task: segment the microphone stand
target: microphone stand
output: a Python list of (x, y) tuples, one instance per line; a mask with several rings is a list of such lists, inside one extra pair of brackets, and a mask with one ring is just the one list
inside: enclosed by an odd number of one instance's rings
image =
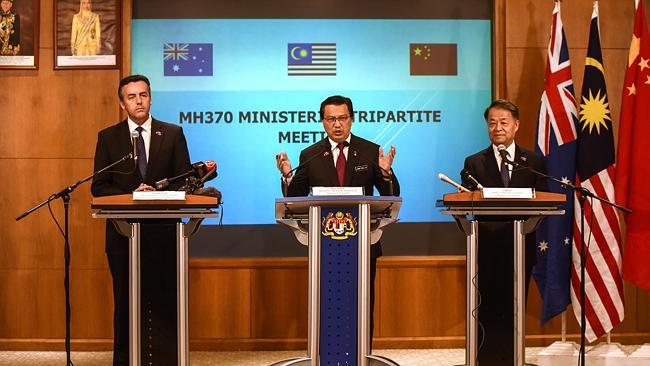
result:
[(65, 268), (64, 275), (66, 332), (65, 338), (66, 366), (74, 365), (71, 360), (70, 327), (71, 314), (70, 301), (69, 271), (70, 263), (69, 225), (69, 210), (70, 194), (81, 184), (91, 179), (97, 175), (109, 169), (122, 162), (133, 158), (133, 154), (129, 153), (119, 160), (76, 182), (51, 195), (45, 200), (24, 212), (14, 220), (19, 221), (45, 205), (58, 198), (62, 198), (64, 210), (64, 256)]
[(585, 306), (586, 300), (585, 277), (587, 254), (585, 247), (586, 243), (584, 237), (585, 216), (584, 205), (587, 198), (595, 199), (626, 213), (632, 213), (632, 210), (600, 197), (584, 187), (576, 186), (572, 183), (568, 181), (563, 181), (547, 174), (538, 171), (530, 167), (522, 165), (506, 158), (503, 160), (515, 168), (524, 169), (544, 178), (554, 181), (560, 184), (564, 187), (570, 189), (576, 193), (580, 207), (581, 216), (580, 227), (581, 233), (580, 238), (581, 242), (580, 249), (580, 294), (579, 292), (581, 311), (581, 331), (579, 361), (579, 365), (585, 365), (586, 336), (586, 317)]

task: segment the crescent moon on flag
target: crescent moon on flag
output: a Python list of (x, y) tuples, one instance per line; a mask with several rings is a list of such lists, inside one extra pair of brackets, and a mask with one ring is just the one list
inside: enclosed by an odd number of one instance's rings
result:
[(300, 58), (298, 58), (295, 56), (295, 52), (296, 50), (300, 50), (302, 48), (298, 46), (295, 46), (295, 47), (291, 49), (290, 54), (293, 59), (297, 61), (298, 60), (300, 60)]

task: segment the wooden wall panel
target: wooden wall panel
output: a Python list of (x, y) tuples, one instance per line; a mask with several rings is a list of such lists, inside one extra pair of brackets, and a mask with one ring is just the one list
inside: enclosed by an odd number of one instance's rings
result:
[[(554, 6), (554, 1), (516, 0), (506, 0), (506, 48), (547, 47), (550, 35), (551, 19)], [(599, 1), (599, 9), (601, 32), (601, 44), (603, 48), (629, 48), (634, 18), (634, 0), (619, 0), (617, 1)], [(569, 48), (587, 48), (588, 34), (593, 5), (593, 0), (561, 1), (561, 13)], [(650, 1), (645, 0), (644, 4), (647, 10)]]
[(0, 108), (0, 113), (11, 122), (3, 125), (4, 131), (0, 138), (0, 158), (80, 158), (93, 159), (97, 131), (104, 127), (117, 122), (119, 118), (118, 108), (117, 85), (119, 81), (119, 70), (71, 71), (52, 71), (52, 49), (41, 49), (39, 71), (2, 71), (10, 76), (3, 79), (3, 85), (13, 91), (9, 94), (4, 94)]
[(420, 259), (394, 257), (394, 262), (401, 261), (408, 265), (393, 267), (393, 263), (379, 269), (379, 274), (381, 278), (379, 282), (380, 294), (378, 298), (377, 334), (380, 338), (403, 337), (427, 337), (463, 336), (465, 332), (465, 324), (464, 320), (466, 296), (464, 285), (465, 280), (463, 268), (456, 257), (443, 257), (434, 261), (425, 262)]
[(28, 339), (39, 338), (34, 321), (38, 315), (37, 305), (35, 299), (37, 298), (39, 289), (37, 285), (38, 279), (38, 270), (6, 270), (2, 269), (0, 272), (0, 292), (2, 295), (0, 303), (0, 338), (23, 338)]
[(305, 261), (301, 260), (303, 268), (271, 269), (262, 269), (253, 271), (252, 276), (251, 334), (252, 338), (306, 338), (307, 334), (308, 302), (308, 275)]
[[(3, 228), (0, 232), (0, 268), (63, 268), (63, 238), (52, 219), (46, 206), (17, 222), (14, 220), (18, 215), (45, 199), (51, 194), (80, 179), (92, 172), (92, 161), (85, 159), (0, 159), (0, 171), (13, 172), (5, 178), (5, 187), (13, 194), (4, 196), (1, 201), (6, 209), (0, 210), (0, 224)], [(82, 185), (71, 195), (70, 208), (70, 222), (69, 226), (73, 268), (107, 268), (104, 254), (103, 221), (91, 219), (89, 183)], [(58, 199), (51, 202), (52, 211), (63, 228), (64, 222), (62, 201)]]
[[(305, 347), (307, 324), (307, 281), (306, 258), (277, 259), (210, 259), (192, 260), (190, 264), (190, 341), (193, 349), (212, 350), (301, 349)], [(463, 257), (382, 257), (378, 265), (375, 346), (405, 348), (442, 347), (463, 347), (465, 332), (465, 266)], [(0, 292), (17, 294), (0, 303), (0, 349), (61, 349), (64, 332), (62, 270), (0, 270)], [(72, 331), (74, 349), (95, 350), (110, 348), (112, 307), (110, 278), (106, 270), (72, 270)], [(612, 337), (617, 341), (636, 344), (650, 341), (650, 295), (626, 283), (627, 311), (625, 321), (614, 329)], [(531, 289), (526, 314), (527, 339), (530, 346), (544, 346), (560, 338), (560, 316), (541, 327), (539, 323), (541, 300), (533, 282)], [(578, 339), (579, 330), (570, 307), (567, 314), (569, 339)]]
[(209, 269), (207, 270), (191, 270), (189, 276), (190, 290), (189, 299), (189, 329), (191, 338), (245, 338), (250, 338), (251, 320), (250, 315), (251, 309), (250, 269)]

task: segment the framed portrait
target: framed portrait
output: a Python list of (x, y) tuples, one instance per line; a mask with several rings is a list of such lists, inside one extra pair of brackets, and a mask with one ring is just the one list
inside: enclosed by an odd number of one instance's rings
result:
[(119, 67), (121, 34), (120, 26), (121, 22), (120, 0), (54, 0), (54, 69), (107, 69)]
[(0, 69), (38, 69), (38, 55), (39, 15), (40, 11), (39, 0), (0, 0)]

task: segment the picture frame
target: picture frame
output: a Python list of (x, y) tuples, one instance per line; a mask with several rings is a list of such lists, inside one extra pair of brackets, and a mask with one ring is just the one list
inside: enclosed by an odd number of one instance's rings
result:
[(39, 29), (40, 0), (0, 0), (0, 69), (38, 69)]
[(121, 2), (117, 0), (54, 0), (54, 69), (116, 69), (120, 67), (121, 39)]

